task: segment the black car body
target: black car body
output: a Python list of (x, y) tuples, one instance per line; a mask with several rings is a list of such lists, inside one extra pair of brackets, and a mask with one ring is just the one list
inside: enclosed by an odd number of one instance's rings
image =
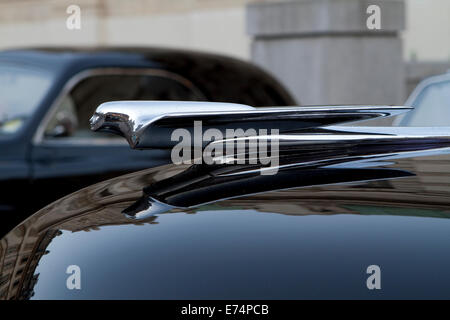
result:
[[(162, 164), (159, 151), (153, 151), (149, 158), (148, 153), (129, 149), (123, 140), (111, 135), (93, 135), (89, 129), (89, 118), (100, 103), (117, 100), (183, 100), (245, 103), (254, 106), (293, 105), (294, 101), (282, 86), (265, 72), (249, 63), (235, 59), (209, 54), (185, 51), (153, 48), (37, 48), (0, 52), (0, 209), (3, 220), (1, 229), (9, 229), (27, 215), (62, 196), (96, 182), (122, 174)], [(8, 217), (18, 218), (13, 225), (7, 223), (5, 216), (12, 212)]]
[[(412, 128), (341, 127), (334, 124), (346, 121), (388, 115), (407, 108), (395, 107), (366, 108), (362, 107), (307, 107), (291, 110), (237, 111), (212, 117), (201, 113), (194, 115), (212, 122), (230, 118), (229, 126), (237, 126), (254, 121), (258, 124), (271, 118), (290, 135), (280, 134), (280, 170), (274, 175), (260, 175), (258, 165), (239, 165), (171, 164), (133, 173), (96, 184), (56, 201), (27, 219), (0, 241), (0, 296), (5, 299), (289, 299), (311, 298), (360, 299), (450, 298), (450, 232), (450, 128)], [(134, 134), (122, 125), (131, 119), (100, 111), (93, 118), (93, 129), (120, 127), (127, 139)], [(139, 132), (137, 147), (148, 148), (151, 142), (144, 130), (157, 132), (158, 124), (178, 123), (192, 114), (170, 115), (155, 120)], [(81, 286), (73, 291), (66, 285), (73, 264), (81, 269)], [(381, 271), (381, 284), (378, 289), (367, 285), (374, 265)]]

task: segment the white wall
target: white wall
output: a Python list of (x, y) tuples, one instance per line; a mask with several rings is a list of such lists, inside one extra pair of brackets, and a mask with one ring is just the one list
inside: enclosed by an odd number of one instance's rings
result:
[(155, 45), (211, 51), (248, 59), (249, 53), (249, 39), (245, 34), (245, 11), (243, 7), (208, 10), (195, 10), (184, 13), (126, 17), (114, 17), (106, 19), (106, 44), (121, 45)]
[[(80, 0), (43, 0), (39, 1), (23, 0), (0, 0), (0, 49), (14, 47), (64, 45), (124, 45), (176, 47), (209, 51), (240, 57), (245, 59), (249, 57), (249, 41), (245, 29), (245, 0), (209, 0), (209, 2), (180, 0), (127, 0), (128, 7), (125, 2), (114, 2), (117, 0), (98, 0), (94, 1)], [(67, 30), (66, 25), (66, 7), (73, 3), (81, 6), (82, 30)], [(173, 1), (172, 7), (167, 1)], [(209, 5), (202, 6), (203, 2)]]
[[(248, 59), (250, 39), (246, 34), (245, 25), (245, 4), (249, 0), (93, 0), (0, 0), (0, 49), (13, 47), (55, 45), (154, 45), (204, 50), (222, 53)], [(407, 30), (403, 32), (405, 60), (410, 60), (413, 55), (419, 60), (450, 61), (450, 0), (407, 0)], [(65, 24), (67, 6), (74, 3), (79, 4), (82, 9), (82, 31), (67, 31)]]
[(404, 56), (406, 60), (410, 60), (415, 55), (418, 60), (431, 61), (441, 61), (443, 60), (450, 61), (450, 0), (407, 0), (407, 29), (404, 33)]

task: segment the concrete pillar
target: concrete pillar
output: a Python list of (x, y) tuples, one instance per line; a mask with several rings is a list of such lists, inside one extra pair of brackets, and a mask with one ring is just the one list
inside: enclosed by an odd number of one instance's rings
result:
[[(247, 5), (247, 30), (252, 38), (251, 51), (252, 60), (281, 80), (302, 105), (321, 104), (400, 104), (404, 102), (405, 83), (402, 50), (402, 40), (399, 34), (404, 28), (405, 20), (404, 0), (302, 0), (292, 1), (284, 0), (275, 2), (255, 2)], [(381, 29), (371, 31), (367, 26), (367, 20), (372, 14), (366, 12), (369, 5), (376, 5), (380, 7)]]

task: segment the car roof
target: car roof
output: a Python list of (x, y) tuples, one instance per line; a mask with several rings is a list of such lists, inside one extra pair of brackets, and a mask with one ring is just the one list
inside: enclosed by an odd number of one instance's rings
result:
[(101, 63), (107, 60), (119, 62), (142, 61), (149, 63), (154, 60), (160, 60), (162, 56), (169, 56), (173, 59), (184, 57), (189, 57), (192, 62), (196, 62), (208, 60), (218, 60), (231, 63), (246, 63), (238, 59), (217, 54), (177, 49), (154, 47), (124, 47), (102, 46), (61, 46), (59, 47), (40, 47), (18, 48), (5, 50), (0, 52), (0, 59), (6, 59), (25, 60), (51, 67), (67, 65), (75, 62), (79, 63), (86, 61)]
[(188, 53), (190, 54), (195, 53), (203, 55), (212, 55), (212, 54), (173, 48), (154, 47), (122, 46), (46, 46), (38, 46), (36, 47), (21, 47), (8, 49), (1, 51), (4, 53), (29, 53), (38, 52), (50, 54), (62, 54), (73, 57), (80, 57), (88, 54), (91, 55), (102, 55), (116, 53), (131, 53), (148, 54), (166, 52), (185, 54)]
[[(34, 48), (11, 49), (0, 52), (0, 61), (7, 61), (32, 64), (45, 69), (56, 74), (60, 74), (67, 79), (75, 74), (90, 68), (126, 67), (133, 68), (157, 68), (176, 73), (191, 81), (206, 94), (207, 98), (211, 100), (229, 102), (230, 97), (238, 97), (250, 93), (255, 101), (243, 101), (258, 106), (267, 106), (268, 100), (270, 105), (294, 105), (298, 104), (287, 90), (274, 77), (255, 65), (244, 60), (212, 53), (155, 47), (36, 47)], [(222, 95), (217, 92), (218, 88), (227, 93)]]

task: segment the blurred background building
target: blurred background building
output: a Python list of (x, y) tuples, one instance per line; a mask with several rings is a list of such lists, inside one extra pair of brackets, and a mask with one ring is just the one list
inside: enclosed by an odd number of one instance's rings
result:
[[(290, 75), (284, 75), (281, 67), (269, 62), (280, 57), (262, 57), (261, 48), (253, 43), (259, 36), (257, 23), (251, 19), (255, 6), (273, 7), (275, 12), (280, 5), (293, 5), (300, 12), (315, 12), (321, 15), (320, 28), (328, 23), (329, 31), (334, 34), (332, 21), (323, 16), (325, 7), (329, 16), (351, 7), (350, 3), (357, 3), (360, 12), (359, 25), (364, 26), (366, 17), (364, 9), (371, 4), (397, 3), (381, 15), (381, 28), (385, 20), (394, 25), (394, 29), (387, 31), (386, 35), (398, 37), (399, 49), (391, 48), (380, 55), (390, 56), (389, 50), (399, 51), (404, 63), (401, 74), (386, 76), (387, 79), (401, 78), (403, 83), (395, 88), (398, 96), (389, 97), (392, 93), (380, 91), (380, 95), (389, 96), (386, 102), (378, 96), (372, 97), (380, 103), (400, 103), (421, 78), (443, 72), (450, 68), (450, 1), (446, 0), (251, 0), (44, 0), (0, 0), (0, 49), (18, 47), (76, 45), (162, 46), (201, 50), (220, 53), (254, 61), (271, 71), (293, 91), (304, 83), (304, 79), (295, 84)], [(303, 94), (293, 93), (304, 103), (359, 103), (359, 97), (353, 98), (329, 90), (324, 93), (320, 90), (308, 97), (310, 90), (306, 88)], [(81, 30), (70, 30), (66, 27), (67, 7), (74, 4), (81, 8)], [(292, 22), (282, 14), (276, 13), (265, 16), (268, 22), (282, 28)], [(312, 83), (315, 87), (332, 86), (338, 91), (348, 91), (346, 87), (334, 86), (338, 78), (325, 83), (322, 79)], [(319, 21), (298, 16), (305, 24)], [(294, 37), (315, 36), (308, 33), (300, 34), (295, 30)], [(375, 103), (363, 91), (367, 103)], [(348, 17), (341, 15), (342, 21), (349, 22)], [(320, 64), (320, 60), (316, 58), (310, 62)], [(348, 35), (358, 37), (351, 29)], [(287, 50), (293, 54), (299, 54), (294, 50)], [(354, 77), (355, 84), (362, 81)], [(333, 67), (333, 73), (341, 73)], [(270, 55), (278, 50), (271, 50)], [(307, 73), (307, 80), (312, 76)], [(317, 73), (316, 69), (308, 71)], [(381, 42), (383, 49), (386, 44)]]

